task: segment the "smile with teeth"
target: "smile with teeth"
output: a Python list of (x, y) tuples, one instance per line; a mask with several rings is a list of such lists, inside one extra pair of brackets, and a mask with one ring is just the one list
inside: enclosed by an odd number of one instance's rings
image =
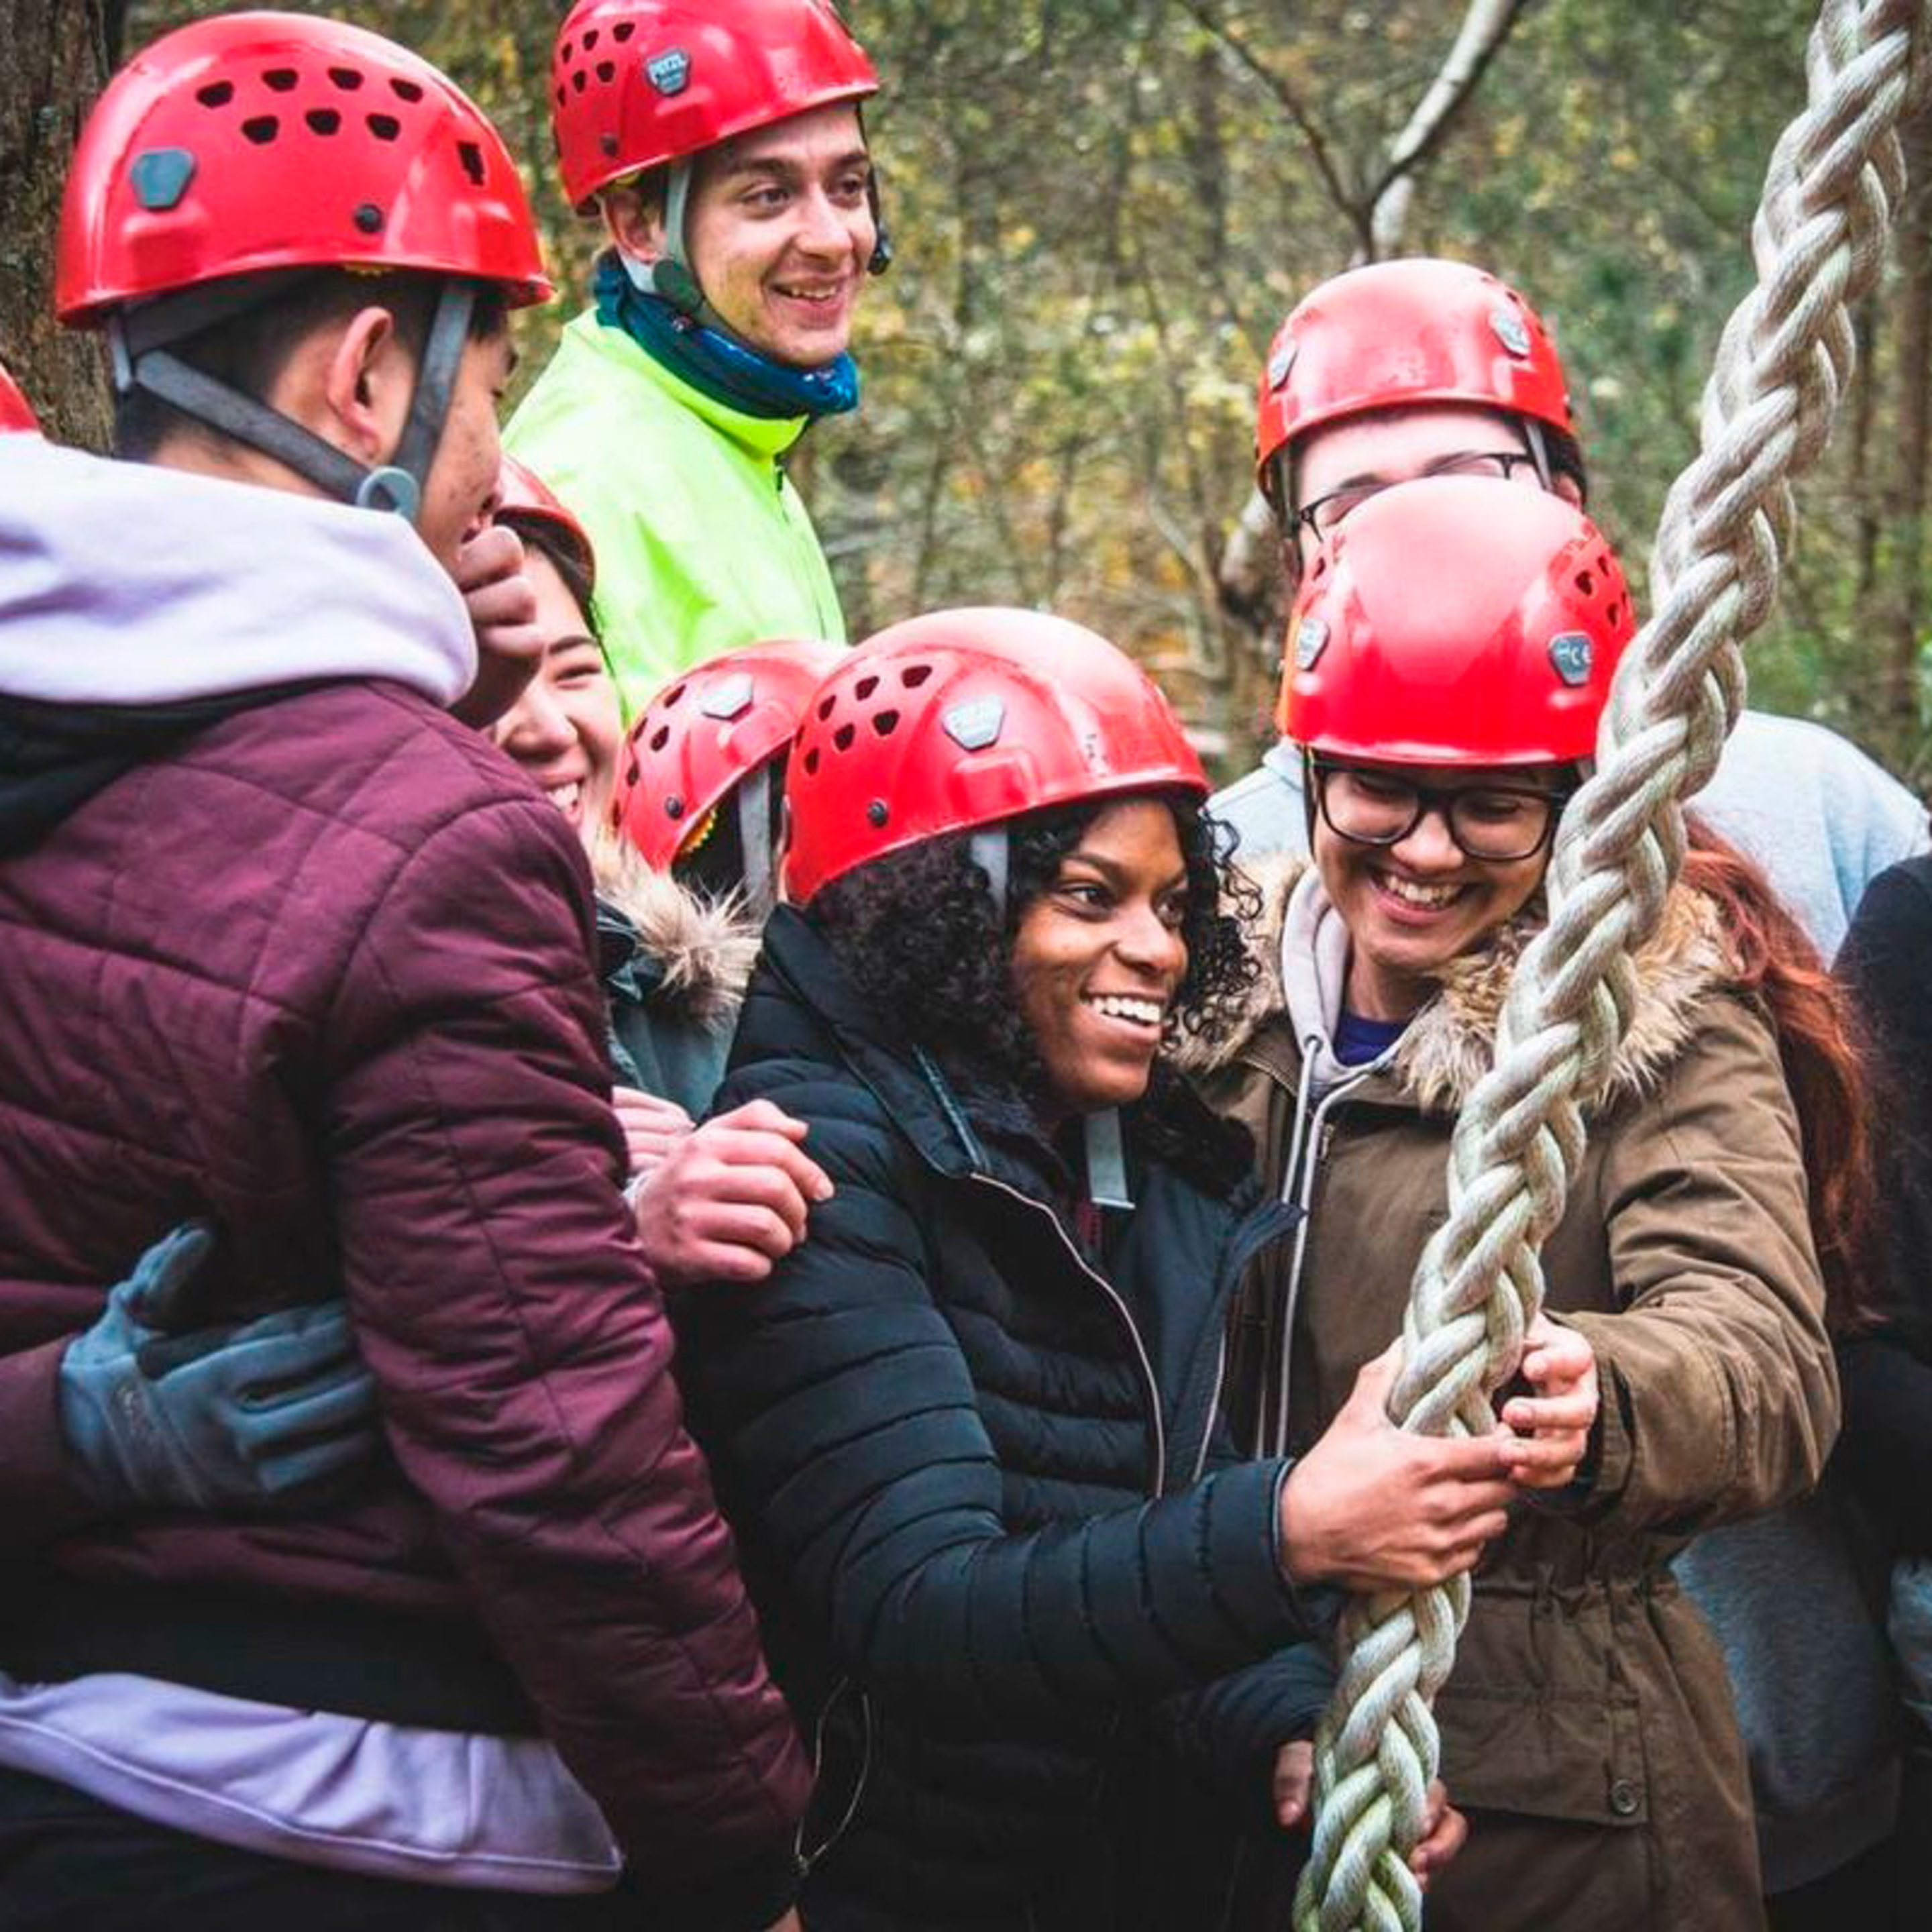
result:
[(571, 782), (547, 788), (547, 794), (553, 803), (567, 812), (576, 806), (581, 796), (582, 787), (580, 780)]
[(846, 284), (842, 281), (836, 284), (811, 287), (782, 284), (775, 284), (776, 292), (788, 299), (802, 302), (814, 307), (829, 307), (842, 298), (846, 291)]
[(1158, 1000), (1122, 994), (1098, 994), (1084, 996), (1087, 1002), (1106, 1016), (1139, 1025), (1155, 1028), (1161, 1024), (1164, 1016), (1164, 1004)]
[(1378, 887), (1405, 903), (1425, 910), (1442, 909), (1453, 902), (1465, 889), (1462, 884), (1455, 883), (1428, 886), (1378, 869), (1372, 874)]

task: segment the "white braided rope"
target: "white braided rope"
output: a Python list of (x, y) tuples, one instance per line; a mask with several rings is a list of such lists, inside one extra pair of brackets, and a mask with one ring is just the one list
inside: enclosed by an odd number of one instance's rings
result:
[[(1629, 1022), (1634, 984), (1630, 955), (1655, 928), (1685, 849), (1681, 801), (1708, 780), (1743, 699), (1744, 666), (1738, 644), (1768, 615), (1796, 521), (1789, 482), (1822, 451), (1854, 362), (1850, 306), (1875, 280), (1905, 178), (1896, 129), (1932, 58), (1932, 0), (1826, 0), (1807, 50), (1808, 105), (1775, 147), (1752, 234), (1758, 284), (1730, 318), (1702, 400), (1700, 454), (1668, 495), (1652, 564), (1652, 616), (1624, 655), (1599, 734), (1598, 770), (1567, 810), (1547, 878), (1550, 920), (1519, 962), (1498, 1029), (1496, 1064), (1461, 1110), (1448, 1162), (1449, 1217), (1420, 1258), (1404, 1324), (1404, 1362), (1389, 1398), (1393, 1420), (1425, 1434), (1478, 1433), (1493, 1426), (1491, 1393), (1514, 1372), (1526, 1327), (1543, 1301), (1539, 1248), (1561, 1218), (1585, 1140), (1582, 1107), (1599, 1088)], [(1421, 1897), (1408, 1867), (1440, 1754), (1431, 1702), (1450, 1670), (1470, 1598), (1466, 1578), (1437, 1589), (1354, 1600), (1343, 1616), (1341, 1680), (1316, 1737), (1315, 1842), (1295, 1904), (1295, 1932), (1415, 1932)]]

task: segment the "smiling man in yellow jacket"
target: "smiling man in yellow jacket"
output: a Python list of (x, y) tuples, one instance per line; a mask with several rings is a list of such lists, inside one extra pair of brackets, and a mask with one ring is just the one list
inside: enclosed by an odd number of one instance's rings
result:
[(859, 290), (888, 258), (859, 104), (878, 86), (871, 62), (824, 0), (579, 0), (560, 28), (553, 66), (553, 110), (565, 188), (575, 203), (600, 211), (610, 244), (596, 265), (594, 308), (578, 318), (510, 425), (507, 446), (556, 491), (589, 530), (600, 561), (596, 610), (622, 688), (633, 709), (678, 670), (747, 642), (784, 637), (844, 638), (844, 624), (822, 549), (782, 460), (815, 418), (855, 407), (860, 384), (848, 346)]

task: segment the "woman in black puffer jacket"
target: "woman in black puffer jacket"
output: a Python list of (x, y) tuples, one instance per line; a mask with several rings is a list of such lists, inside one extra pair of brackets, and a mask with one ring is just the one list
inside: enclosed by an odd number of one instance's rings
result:
[[(1285, 1746), (1309, 1735), (1328, 1685), (1317, 1582), (1412, 1582), (1464, 1570), (1502, 1523), (1511, 1474), (1566, 1480), (1588, 1424), (1534, 1439), (1442, 1443), (1397, 1435), (1382, 1415), (1386, 1369), (1366, 1371), (1358, 1400), (1302, 1462), (1233, 1461), (1217, 1420), (1226, 1301), (1245, 1260), (1285, 1225), (1250, 1189), (1246, 1136), (1210, 1116), (1161, 1061), (1162, 1042), (1213, 1028), (1241, 986), (1245, 967), (1196, 758), (1153, 686), (1105, 641), (1057, 619), (981, 610), (916, 620), (863, 646), (826, 682), (791, 755), (788, 896), (768, 927), (718, 1106), (766, 1097), (810, 1126), (809, 1148), (836, 1186), (766, 1287), (692, 1298), (682, 1358), (698, 1425), (740, 1539), (773, 1666), (822, 1756), (802, 1912), (810, 1932), (1216, 1924), (1226, 1904), (1179, 1886), (1177, 1792), (1225, 1788), (1224, 1825), (1247, 1802), (1267, 1827), (1270, 1775)], [(1440, 1862), (1460, 1840), (1450, 1813), (1418, 1856)]]

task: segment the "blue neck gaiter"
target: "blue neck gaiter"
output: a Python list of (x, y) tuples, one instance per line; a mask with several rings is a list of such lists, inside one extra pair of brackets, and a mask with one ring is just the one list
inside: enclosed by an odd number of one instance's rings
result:
[(723, 332), (683, 314), (664, 298), (637, 288), (615, 251), (609, 251), (596, 264), (592, 289), (600, 324), (620, 329), (657, 362), (713, 400), (759, 418), (818, 418), (849, 412), (858, 405), (860, 386), (858, 368), (849, 353), (815, 368), (802, 369), (776, 362)]

